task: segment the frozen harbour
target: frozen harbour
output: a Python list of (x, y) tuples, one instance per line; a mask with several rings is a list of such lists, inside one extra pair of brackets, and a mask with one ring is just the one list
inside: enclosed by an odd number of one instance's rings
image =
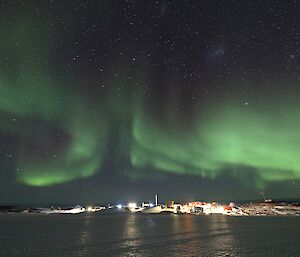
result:
[(172, 257), (205, 257), (214, 256), (251, 257), (277, 257), (282, 256), (293, 257), (298, 256), (300, 249), (300, 219), (296, 217), (234, 217), (219, 215), (200, 216), (196, 215), (153, 215), (149, 214), (139, 215), (128, 213), (112, 214), (98, 213), (85, 213), (78, 215), (32, 215), (9, 213), (0, 213), (0, 220), (1, 229), (0, 234), (0, 256), (21, 257), (63, 257), (67, 256), (88, 257), (102, 257), (129, 256), (148, 257), (159, 256)]

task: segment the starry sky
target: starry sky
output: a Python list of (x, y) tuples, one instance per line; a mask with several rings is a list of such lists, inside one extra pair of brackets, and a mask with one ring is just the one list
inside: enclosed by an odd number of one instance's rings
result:
[(96, 1), (9, 1), (1, 1), (0, 40), (0, 203), (70, 203), (115, 202), (123, 200), (151, 200), (157, 192), (164, 199), (174, 199), (178, 201), (203, 200), (236, 200), (261, 198), (259, 191), (271, 198), (300, 198), (300, 29), (297, 22), (300, 6), (299, 1), (242, 1), (238, 0), (224, 1), (161, 0), (157, 1), (110, 0)]

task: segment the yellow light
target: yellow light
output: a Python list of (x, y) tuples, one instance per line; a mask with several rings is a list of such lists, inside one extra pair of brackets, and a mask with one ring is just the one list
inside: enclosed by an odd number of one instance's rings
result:
[(137, 204), (132, 202), (128, 204), (128, 208), (136, 208), (137, 206)]

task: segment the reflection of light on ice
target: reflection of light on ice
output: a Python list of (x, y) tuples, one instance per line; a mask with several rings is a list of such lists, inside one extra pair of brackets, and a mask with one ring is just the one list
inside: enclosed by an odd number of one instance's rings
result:
[(79, 239), (78, 241), (81, 247), (80, 254), (81, 255), (87, 256), (91, 256), (91, 248), (89, 247), (93, 239), (92, 237), (91, 230), (91, 223), (90, 218), (89, 216), (85, 216), (84, 219), (81, 229), (79, 233)]
[(207, 246), (212, 255), (210, 256), (239, 256), (237, 253), (239, 252), (237, 244), (232, 232), (231, 233), (231, 228), (229, 223), (227, 222), (231, 219), (230, 218), (222, 215), (213, 215), (209, 217), (208, 224), (210, 228), (210, 233), (209, 233), (213, 238), (213, 240), (208, 240), (209, 245)]
[(135, 215), (128, 215), (124, 224), (123, 234), (121, 244), (122, 251), (119, 256), (121, 257), (126, 256), (147, 256), (146, 254), (142, 254), (140, 253), (141, 239), (141, 235), (139, 230), (138, 217)]

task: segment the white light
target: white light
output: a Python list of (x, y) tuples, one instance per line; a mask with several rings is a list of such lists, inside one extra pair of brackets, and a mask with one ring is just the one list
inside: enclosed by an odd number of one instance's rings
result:
[(93, 209), (90, 205), (87, 209), (88, 212), (92, 212), (93, 210)]
[(122, 207), (121, 203), (120, 205), (119, 203), (116, 207), (119, 209), (123, 208)]
[(154, 207), (154, 204), (152, 203), (149, 204), (150, 207)]
[(136, 208), (137, 206), (137, 204), (132, 202), (128, 204), (128, 208)]

